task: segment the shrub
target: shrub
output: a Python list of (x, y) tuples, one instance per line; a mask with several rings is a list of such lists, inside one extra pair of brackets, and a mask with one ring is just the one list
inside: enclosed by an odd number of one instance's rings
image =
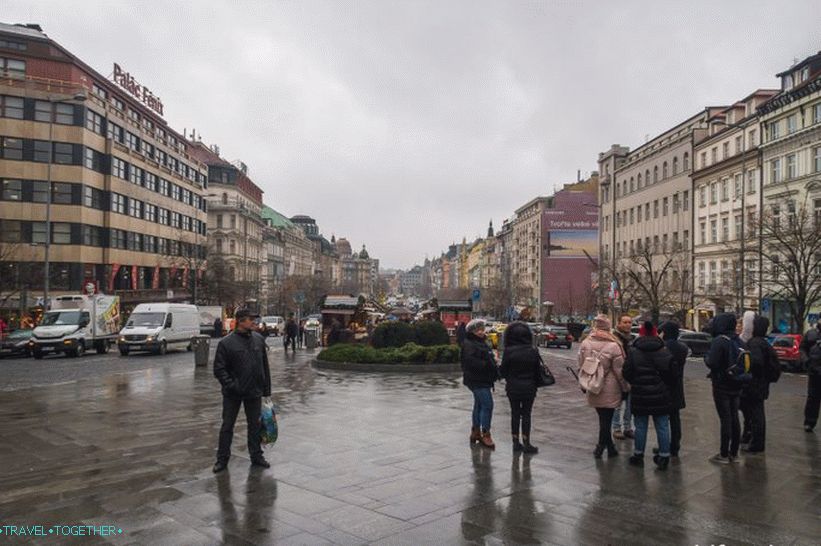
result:
[(415, 339), (416, 343), (422, 346), (449, 345), (450, 340), (447, 330), (443, 324), (437, 321), (428, 320), (424, 320), (415, 323), (413, 327), (415, 332)]
[(402, 347), (408, 343), (415, 341), (415, 332), (412, 326), (404, 322), (395, 321), (383, 322), (376, 327), (373, 333), (371, 342), (373, 346), (377, 348), (396, 347)]
[(395, 348), (374, 348), (366, 345), (356, 344), (337, 344), (320, 352), (317, 358), (321, 360), (337, 362), (387, 364), (408, 363), (459, 363), (460, 352), (458, 347), (449, 345), (440, 345), (425, 347), (410, 342), (401, 347)]

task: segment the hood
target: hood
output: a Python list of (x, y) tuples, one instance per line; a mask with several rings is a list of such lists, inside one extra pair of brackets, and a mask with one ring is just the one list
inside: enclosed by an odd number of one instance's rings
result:
[(670, 321), (666, 321), (658, 328), (663, 335), (665, 341), (673, 340), (677, 340), (679, 338), (680, 330), (679, 326), (677, 323)]
[(753, 337), (754, 322), (756, 315), (754, 311), (749, 310), (744, 312), (742, 320), (742, 331), (740, 335), (742, 341), (746, 342)]
[(77, 325), (69, 325), (61, 325), (39, 326), (35, 328), (33, 333), (35, 337), (42, 338), (55, 338), (64, 336), (73, 333), (81, 328)]
[(505, 329), (504, 336), (504, 345), (508, 347), (523, 345), (531, 346), (533, 337), (529, 326), (522, 322), (514, 322)]
[(737, 320), (734, 314), (730, 313), (723, 313), (718, 315), (713, 319), (712, 330), (713, 336), (726, 335), (732, 337), (735, 333)]
[(754, 337), (766, 337), (769, 327), (770, 323), (768, 318), (760, 316), (756, 316), (753, 321), (753, 327), (752, 332)]
[(662, 339), (656, 336), (642, 336), (633, 341), (633, 346), (639, 350), (647, 352), (654, 352), (660, 350), (665, 347), (664, 342)]

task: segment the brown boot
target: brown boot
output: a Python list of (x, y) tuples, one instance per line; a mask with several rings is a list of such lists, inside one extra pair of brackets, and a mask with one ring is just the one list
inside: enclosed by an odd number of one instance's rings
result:
[(481, 434), (481, 445), (491, 449), (495, 449), (495, 444), (492, 439), (489, 430), (484, 430)]
[(479, 427), (472, 427), (469, 440), (471, 445), (477, 443), (481, 442), (481, 433)]

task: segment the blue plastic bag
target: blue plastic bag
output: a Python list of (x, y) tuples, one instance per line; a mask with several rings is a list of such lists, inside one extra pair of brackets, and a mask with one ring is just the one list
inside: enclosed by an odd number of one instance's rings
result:
[(264, 444), (273, 444), (277, 441), (278, 435), (278, 425), (276, 412), (272, 400), (268, 397), (264, 397), (262, 401), (261, 417), (260, 421), (261, 441)]

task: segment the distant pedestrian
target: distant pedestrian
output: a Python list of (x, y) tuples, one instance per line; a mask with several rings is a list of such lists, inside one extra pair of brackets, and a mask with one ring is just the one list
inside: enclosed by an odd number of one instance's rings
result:
[[(613, 438), (621, 440), (627, 438), (634, 439), (633, 421), (631, 410), (631, 406), (630, 391), (622, 393), (622, 402), (615, 410), (613, 415), (612, 428)], [(616, 326), (612, 331), (621, 344), (625, 357), (629, 354), (630, 347), (633, 342), (634, 338), (632, 331), (632, 316), (624, 314), (620, 317)]]
[(674, 383), (672, 368), (672, 356), (659, 336), (656, 327), (647, 320), (640, 328), (639, 336), (632, 346), (624, 368), (624, 376), (631, 386), (632, 409), (636, 427), (633, 454), (628, 462), (632, 465), (643, 466), (645, 449), (650, 417), (652, 416), (658, 444), (658, 454), (654, 456), (654, 462), (662, 471), (668, 467), (670, 458), (670, 424), (669, 417), (672, 405), (672, 387)]
[(223, 325), (222, 321), (220, 317), (217, 317), (214, 321), (213, 326), (214, 330), (213, 337), (222, 337), (223, 331)]
[(329, 347), (334, 345), (340, 342), (341, 332), (341, 325), (335, 318), (332, 322), (327, 338), (327, 344)]
[(307, 321), (303, 320), (299, 322), (298, 335), (297, 343), (299, 348), (303, 348), (304, 344), (305, 332), (305, 326), (306, 322)]
[(506, 393), (510, 403), (511, 411), (511, 429), (514, 452), (523, 452), (527, 454), (533, 454), (538, 453), (538, 448), (530, 443), (531, 427), (531, 414), (537, 391), (536, 379), (541, 365), (541, 359), (538, 350), (533, 347), (533, 337), (530, 327), (524, 322), (513, 322), (505, 329), (505, 347), (500, 368), (500, 376), (505, 379)]
[(298, 334), (298, 327), (294, 319), (293, 315), (290, 315), (285, 325), (285, 335), (283, 339), (284, 347), (286, 354), (289, 346), (295, 354), (296, 346), (296, 341)]
[(6, 334), (9, 329), (9, 326), (7, 322), (4, 317), (0, 317), (0, 335)]
[(821, 407), (821, 319), (816, 325), (803, 336), (800, 346), (801, 359), (807, 368), (808, 374), (807, 400), (805, 406), (804, 428), (806, 432), (811, 433), (817, 424)]
[(244, 407), (247, 424), (247, 444), (252, 465), (266, 468), (271, 467), (263, 456), (261, 445), (260, 417), (261, 413), (261, 397), (271, 395), (271, 381), (265, 339), (253, 330), (254, 315), (247, 309), (239, 309), (235, 314), (235, 328), (233, 332), (218, 343), (213, 366), (213, 373), (221, 385), (223, 400), (222, 418), (216, 462), (212, 470), (217, 473), (225, 469), (230, 458), (234, 427), (240, 406)]
[[(740, 406), (744, 419), (744, 423), (741, 441), (741, 450), (747, 453), (757, 453), (764, 452), (765, 448), (766, 425), (765, 402), (769, 397), (769, 385), (772, 380), (776, 380), (780, 374), (780, 365), (777, 354), (767, 341), (766, 337), (769, 327), (769, 318), (757, 316), (753, 314), (753, 325), (750, 337), (746, 342), (751, 358), (751, 371), (752, 379), (743, 385), (740, 398)], [(747, 316), (745, 312), (744, 320), (746, 329)]]
[(709, 460), (719, 464), (727, 464), (737, 461), (741, 435), (739, 418), (741, 382), (727, 372), (735, 365), (739, 354), (744, 348), (743, 343), (736, 333), (737, 320), (734, 314), (722, 313), (713, 318), (712, 324), (713, 338), (706, 360), (712, 385), (713, 397), (717, 413), (720, 420), (720, 451)]
[(587, 363), (595, 364), (597, 371), (603, 378), (600, 391), (596, 393), (587, 391), (587, 404), (596, 409), (599, 419), (599, 427), (598, 440), (594, 453), (595, 458), (601, 458), (606, 449), (609, 457), (618, 456), (618, 451), (615, 446), (611, 434), (611, 425), (615, 409), (619, 407), (622, 401), (622, 393), (629, 390), (630, 386), (624, 379), (622, 373), (625, 357), (621, 342), (611, 332), (611, 323), (606, 315), (598, 315), (593, 321), (591, 333), (581, 344), (578, 355), (578, 361), (580, 370)]
[(483, 446), (495, 450), (495, 445), (492, 439), (490, 431), (494, 404), (492, 390), (499, 377), (495, 359), (492, 351), (485, 342), (485, 322), (476, 318), (466, 325), (466, 335), (461, 352), (461, 365), (463, 373), (463, 382), (473, 393), (474, 401), (470, 439), (471, 444), (478, 443)]
[(669, 320), (659, 327), (667, 350), (672, 354), (671, 369), (671, 378), (673, 382), (670, 386), (671, 399), (670, 424), (671, 439), (670, 444), (670, 457), (678, 457), (680, 449), (682, 436), (681, 417), (680, 413), (686, 406), (684, 384), (684, 369), (689, 351), (686, 345), (679, 341), (680, 329), (678, 323)]
[(456, 331), (456, 335), (457, 345), (461, 347), (465, 340), (466, 336), (466, 327), (465, 323), (460, 321), (458, 324)]

